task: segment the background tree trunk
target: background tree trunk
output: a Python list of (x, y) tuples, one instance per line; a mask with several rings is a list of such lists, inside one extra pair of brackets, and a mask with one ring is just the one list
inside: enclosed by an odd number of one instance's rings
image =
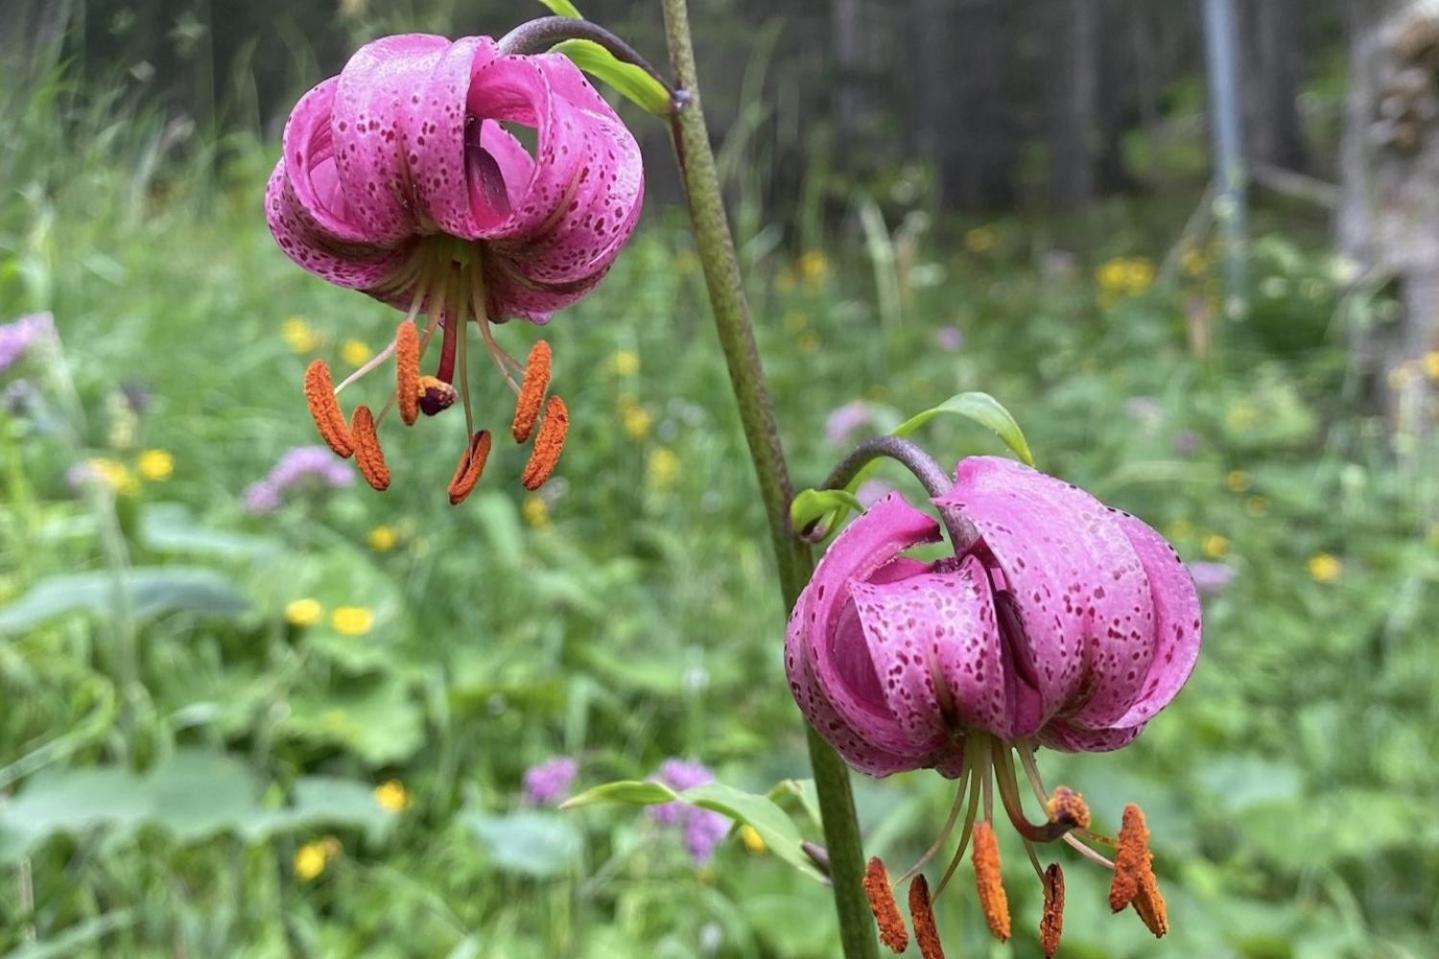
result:
[(1239, 0), (1236, 13), (1241, 56), (1244, 138), (1249, 162), (1267, 164), (1294, 171), (1302, 171), (1308, 167), (1308, 152), (1298, 97), (1303, 77), (1303, 24), (1299, 0)]
[(1069, 0), (1048, 8), (1049, 99), (1049, 182), (1051, 201), (1058, 209), (1074, 209), (1084, 206), (1095, 198), (1095, 147), (1098, 136), (1098, 62), (1099, 0)]

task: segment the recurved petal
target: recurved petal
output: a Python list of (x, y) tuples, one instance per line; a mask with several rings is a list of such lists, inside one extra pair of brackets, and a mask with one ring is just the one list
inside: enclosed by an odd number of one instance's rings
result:
[(787, 628), (785, 655), (786, 674), (795, 700), (809, 724), (853, 767), (871, 776), (882, 777), (898, 772), (919, 768), (926, 764), (918, 757), (880, 748), (859, 733), (837, 712), (814, 680), (807, 658), (806, 597), (802, 594)]
[(1135, 739), (1143, 729), (1143, 723), (1127, 728), (1087, 729), (1056, 719), (1039, 731), (1037, 737), (1043, 745), (1059, 750), (1071, 752), (1102, 752), (1115, 750), (1127, 745)]
[(976, 557), (968, 557), (955, 568), (932, 571), (922, 568), (892, 582), (853, 583), (851, 587), (873, 664), (888, 705), (912, 740), (938, 750), (950, 732), (963, 727), (979, 728), (1007, 740), (1011, 737), (1012, 718), (1006, 695), (1006, 679), (988, 578)]
[(1012, 461), (993, 457), (972, 457), (959, 463), (955, 488), (935, 502), (942, 509), (955, 509), (974, 524), (1000, 567), (1021, 626), (1010, 639), (1024, 648), (1016, 650), (1018, 665), (1031, 671), (1043, 705), (1039, 716), (1024, 714), (1014, 736), (1030, 735), (1057, 713), (1085, 726), (1102, 727), (1120, 718), (1134, 701), (1153, 658), (1154, 617), (1149, 588), (1139, 557), (1110, 510), (1084, 491)]
[(408, 247), (391, 248), (339, 241), (319, 224), (296, 195), (286, 163), (283, 159), (277, 164), (267, 185), (265, 202), (267, 222), (273, 236), (283, 252), (302, 268), (340, 286), (357, 289), (368, 290), (382, 283), (404, 260)]
[(892, 493), (846, 527), (829, 547), (804, 592), (809, 602), (803, 609), (804, 649), (817, 686), (844, 721), (883, 749), (914, 753), (916, 745), (901, 727), (885, 701), (851, 595), (851, 584), (868, 580), (912, 545), (940, 538), (936, 520), (910, 506), (896, 493)]
[(1173, 547), (1148, 525), (1126, 513), (1120, 513), (1116, 519), (1140, 557), (1149, 584), (1155, 616), (1155, 653), (1139, 695), (1125, 714), (1112, 724), (1117, 727), (1141, 726), (1174, 698), (1192, 673), (1200, 648), (1202, 632), (1202, 611), (1194, 581)]
[(393, 243), (413, 234), (422, 225), (415, 219), (418, 205), (417, 180), (424, 178), (442, 179), (446, 167), (436, 159), (433, 170), (421, 167), (419, 150), (451, 156), (451, 164), (460, 163), (457, 183), (453, 171), (451, 187), (463, 193), (462, 141), (464, 121), (463, 92), (447, 103), (441, 101), (446, 85), (433, 79), (452, 42), (441, 36), (410, 34), (381, 38), (357, 50), (341, 73), (335, 98), (332, 131), (340, 181), (350, 213), (350, 221), (375, 241)]

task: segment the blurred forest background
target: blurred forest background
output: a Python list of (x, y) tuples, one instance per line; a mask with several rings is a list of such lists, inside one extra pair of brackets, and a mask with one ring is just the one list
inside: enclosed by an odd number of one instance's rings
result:
[[(800, 838), (818, 838), (801, 725), (781, 672), (782, 618), (766, 538), (662, 123), (622, 106), (644, 148), (650, 193), (642, 226), (598, 292), (547, 326), (575, 423), (556, 481), (526, 496), (504, 452), (461, 510), (437, 495), (460, 439), (408, 434), (394, 440), (395, 487), (373, 495), (344, 464), (316, 455), (298, 384), (316, 356), (347, 373), (387, 341), (396, 318), (388, 308), (301, 273), (273, 245), (259, 202), (289, 107), (366, 41), (390, 32), (501, 33), (546, 9), (522, 0), (0, 0), (0, 956), (71, 956), (823, 957), (837, 952), (828, 890), (794, 868)], [(1043, 755), (1046, 777), (1084, 791), (1104, 830), (1132, 800), (1146, 809), (1174, 932), (1158, 946), (1130, 916), (1109, 917), (1103, 879), (1071, 856), (1064, 956), (1284, 959), (1431, 959), (1439, 955), (1439, 643), (1439, 457), (1433, 395), (1439, 384), (1439, 3), (1393, 0), (692, 0), (701, 80), (761, 344), (798, 484), (816, 483), (853, 442), (967, 389), (992, 392), (1022, 424), (1041, 467), (1145, 518), (1176, 544), (1205, 595), (1206, 646), (1191, 685), (1131, 748), (1101, 756)], [(614, 779), (701, 779), (707, 766), (735, 799), (708, 841), (631, 807), (556, 810), (563, 796)], [(855, 781), (868, 852), (910, 861), (934, 838), (951, 796), (936, 775)], [(937, 904), (950, 955), (1037, 958), (1038, 889), (1018, 848), (1005, 852), (1016, 940), (992, 945), (964, 882)], [(1230, 7), (1241, 176), (1216, 172), (1212, 19)], [(663, 65), (663, 28), (653, 0), (586, 0), (580, 7)], [(971, 425), (935, 422), (922, 438), (941, 461), (1004, 449)], [(510, 323), (501, 338), (518, 355), (537, 334)]]

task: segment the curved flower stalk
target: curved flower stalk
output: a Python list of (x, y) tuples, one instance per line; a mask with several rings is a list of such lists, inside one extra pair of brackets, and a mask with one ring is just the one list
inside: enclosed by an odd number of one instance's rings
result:
[[(359, 290), (406, 312), (391, 345), (336, 388), (321, 360), (307, 371), (306, 396), (322, 435), (337, 455), (355, 457), (363, 475), (377, 489), (388, 487), (389, 475), (375, 430), (393, 404), (406, 424), (464, 401), (468, 437), (448, 493), (453, 503), (464, 499), (477, 481), (490, 447), (489, 431), (476, 431), (468, 387), (467, 332), (473, 321), (497, 372), (519, 400), (512, 431), (517, 442), (535, 441), (522, 483), (538, 489), (554, 469), (567, 427), (569, 411), (557, 395), (544, 401), (552, 356), (543, 340), (523, 366), (499, 345), (489, 327), (515, 317), (543, 325), (553, 313), (581, 299), (602, 279), (630, 235), (641, 211), (644, 183), (639, 150), (633, 136), (568, 58), (558, 54), (508, 55), (488, 37), (445, 38), (418, 34), (382, 38), (358, 50), (339, 75), (323, 81), (300, 100), (286, 125), (281, 156), (265, 194), (268, 224), (280, 248), (301, 267), (340, 286)], [(396, 368), (393, 395), (377, 416), (361, 405), (348, 423), (335, 397), (352, 383), (393, 356)], [(434, 372), (422, 376), (419, 365), (437, 331), (441, 340)], [(530, 127), (536, 136), (533, 155), (511, 131), (509, 126)]]
[[(994, 786), (1046, 890), (1045, 953), (1057, 948), (1063, 873), (1041, 871), (1035, 844), (1063, 839), (1115, 873), (1110, 905), (1117, 911), (1132, 904), (1156, 936), (1167, 930), (1162, 899), (1152, 873), (1142, 812), (1128, 806), (1118, 842), (1088, 832), (1089, 814), (1080, 796), (1064, 788), (1046, 792), (1033, 754), (1039, 746), (1068, 751), (1108, 751), (1127, 745), (1178, 692), (1193, 669), (1201, 642), (1201, 611), (1193, 581), (1174, 549), (1147, 525), (1070, 485), (1011, 460), (978, 456), (960, 461), (952, 485), (944, 475), (914, 462), (932, 497), (937, 517), (916, 509), (891, 492), (835, 538), (794, 608), (787, 631), (786, 668), (794, 697), (811, 724), (854, 768), (874, 776), (930, 767), (960, 783), (949, 819), (927, 856), (893, 884), (870, 883), (876, 918), (894, 917), (889, 889), (914, 877), (942, 847), (967, 807), (954, 860), (939, 887), (942, 891), (971, 838), (981, 905), (997, 938), (1008, 939), (1010, 926), (992, 823)], [(1021, 805), (1015, 754), (1047, 815), (1043, 822), (1029, 822)], [(904, 555), (911, 547), (941, 541), (941, 525), (950, 532), (954, 554), (926, 563)], [(917, 927), (932, 923), (927, 896), (911, 895)], [(1118, 846), (1112, 862), (1083, 841)], [(907, 443), (904, 460), (924, 456)]]

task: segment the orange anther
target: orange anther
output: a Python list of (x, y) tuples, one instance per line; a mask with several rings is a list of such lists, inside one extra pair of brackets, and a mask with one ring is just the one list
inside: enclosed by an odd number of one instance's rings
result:
[(1047, 868), (1044, 875), (1044, 887), (1043, 910), (1040, 926), (1040, 943), (1046, 959), (1053, 959), (1059, 948), (1063, 924), (1063, 914), (1065, 903), (1065, 889), (1063, 871), (1058, 863), (1052, 863)]
[(1064, 786), (1058, 786), (1044, 807), (1051, 823), (1065, 823), (1081, 829), (1088, 829), (1091, 824), (1091, 815), (1082, 795)]
[(988, 821), (982, 821), (974, 826), (972, 860), (975, 873), (980, 904), (991, 933), (1001, 941), (1007, 941), (1011, 935), (1011, 922), (1006, 893), (1002, 885), (1001, 862), (996, 836), (992, 826)]
[(884, 865), (878, 857), (872, 857), (868, 862), (863, 884), (883, 944), (896, 954), (904, 952), (908, 944), (908, 932), (894, 897)]
[(568, 414), (566, 405), (558, 395), (550, 397), (546, 406), (545, 415), (535, 439), (531, 454), (522, 475), (522, 484), (526, 490), (534, 491), (540, 488), (552, 474), (561, 455), (568, 426)]
[(538, 418), (550, 378), (552, 354), (547, 341), (541, 340), (534, 344), (528, 356), (517, 400), (512, 426), (512, 436), (518, 444), (527, 441)]
[(1119, 912), (1129, 905), (1137, 896), (1146, 873), (1150, 873), (1152, 856), (1147, 846), (1149, 835), (1143, 814), (1137, 805), (1130, 803), (1124, 808), (1114, 863), (1114, 874), (1109, 892), (1109, 903), (1113, 912)]
[(316, 359), (307, 367), (304, 382), (304, 391), (308, 407), (320, 434), (330, 448), (339, 456), (347, 458), (354, 454), (355, 447), (342, 411), (335, 397), (329, 369), (323, 361)]
[(1152, 870), (1146, 870), (1141, 880), (1139, 891), (1135, 896), (1132, 903), (1136, 911), (1146, 926), (1156, 938), (1162, 938), (1168, 930), (1166, 905)]
[(937, 928), (927, 881), (923, 874), (919, 874), (911, 881), (908, 896), (910, 912), (916, 941), (923, 959), (946, 959)]
[(353, 439), (356, 462), (362, 475), (372, 488), (378, 491), (382, 491), (388, 488), (391, 478), (378, 439), (372, 413), (366, 405), (358, 405), (353, 413), (350, 428)]
[(419, 401), (422, 391), (419, 385), (419, 336), (414, 323), (407, 319), (398, 326), (395, 336), (396, 392), (397, 407), (401, 418), (405, 425), (413, 425), (419, 415)]
[(448, 494), (451, 505), (457, 505), (464, 501), (476, 485), (482, 474), (492, 444), (491, 435), (488, 430), (481, 430), (472, 436), (461, 457), (448, 488)]

